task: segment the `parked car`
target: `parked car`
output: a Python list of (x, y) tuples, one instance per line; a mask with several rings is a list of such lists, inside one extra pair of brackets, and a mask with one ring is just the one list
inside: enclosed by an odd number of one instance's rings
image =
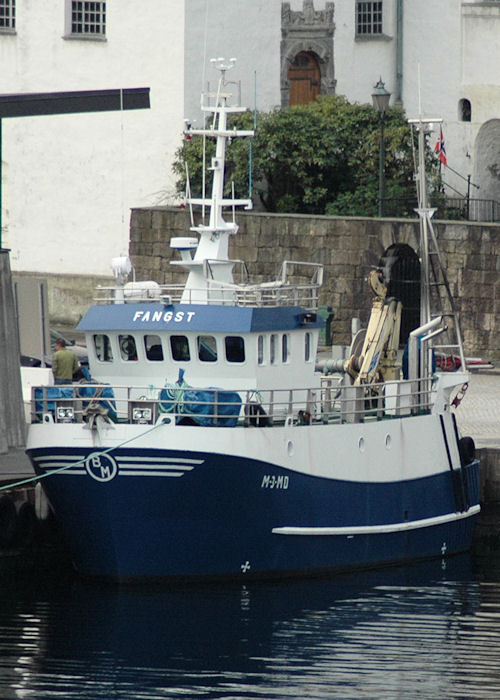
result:
[(21, 355), (21, 366), (26, 367), (39, 367), (41, 366), (41, 362), (40, 358), (25, 355)]

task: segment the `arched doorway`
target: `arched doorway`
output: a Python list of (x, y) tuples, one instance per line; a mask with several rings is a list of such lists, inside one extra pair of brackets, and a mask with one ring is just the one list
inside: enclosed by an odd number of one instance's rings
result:
[(320, 93), (321, 79), (321, 74), (319, 64), (316, 58), (312, 53), (301, 51), (295, 57), (289, 68), (288, 75), (290, 90), (289, 104), (293, 105), (306, 104), (315, 100)]
[(386, 249), (379, 261), (379, 267), (383, 275), (383, 281), (387, 288), (387, 298), (393, 297), (402, 302), (402, 312), (400, 334), (400, 347), (404, 347), (408, 340), (409, 333), (420, 325), (420, 263), (417, 253), (407, 244), (394, 243)]

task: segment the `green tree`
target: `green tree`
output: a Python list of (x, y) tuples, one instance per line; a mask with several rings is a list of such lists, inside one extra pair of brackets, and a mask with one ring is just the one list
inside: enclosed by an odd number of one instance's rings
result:
[[(184, 194), (188, 185), (194, 196), (198, 196), (202, 191), (203, 181), (203, 163), (205, 163), (205, 186), (208, 197), (210, 193), (212, 175), (210, 170), (211, 160), (215, 153), (215, 140), (210, 137), (193, 136), (192, 138), (185, 138), (182, 144), (176, 151), (173, 169), (177, 177), (176, 184), (176, 190), (179, 195)], [(236, 197), (245, 198), (249, 196), (249, 161), (254, 159), (249, 155), (255, 152), (254, 139), (237, 139), (228, 142), (226, 150), (226, 195), (230, 196), (232, 183), (234, 183)], [(228, 116), (228, 128), (236, 128), (248, 130), (253, 129), (254, 121), (253, 113), (245, 112)]]
[[(236, 196), (248, 197), (248, 162), (251, 149), (253, 196), (257, 194), (267, 211), (276, 212), (375, 216), (377, 211), (380, 124), (377, 112), (370, 105), (351, 104), (342, 96), (325, 96), (310, 104), (279, 109), (258, 115), (256, 135), (250, 148), (248, 140), (235, 139), (227, 148), (226, 176), (234, 181)], [(388, 198), (415, 198), (412, 132), (401, 109), (390, 108), (385, 116), (385, 136), (386, 156), (385, 165), (386, 193)], [(177, 185), (179, 192), (184, 191), (186, 181), (185, 164), (189, 166), (191, 189), (197, 193), (201, 188), (203, 141), (202, 137), (194, 137), (177, 151), (174, 167), (178, 177)], [(253, 114), (247, 112), (231, 117), (231, 126), (248, 129), (253, 127)], [(206, 148), (206, 164), (209, 168), (213, 145)], [(390, 214), (403, 213), (391, 208)], [(207, 184), (211, 180), (207, 171)]]

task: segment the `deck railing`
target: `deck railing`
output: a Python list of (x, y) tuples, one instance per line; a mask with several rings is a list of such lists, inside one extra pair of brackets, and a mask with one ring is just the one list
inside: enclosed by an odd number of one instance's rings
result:
[(169, 285), (148, 286), (131, 283), (127, 288), (99, 286), (96, 290), (94, 301), (99, 304), (126, 303), (135, 303), (159, 301), (165, 304), (184, 303), (199, 303), (202, 298), (204, 303), (218, 305), (232, 305), (244, 307), (255, 307), (300, 306), (310, 310), (317, 310), (319, 297), (319, 286), (312, 284), (290, 284), (284, 285), (277, 283), (249, 285), (221, 285), (215, 282), (209, 284), (203, 289), (185, 289), (183, 285)]
[[(283, 261), (279, 278), (271, 282), (255, 283), (232, 283), (224, 282), (212, 278), (213, 261), (205, 261), (206, 274), (204, 287), (196, 288), (187, 288), (181, 284), (171, 284), (161, 285), (153, 281), (130, 282), (122, 286), (97, 286), (95, 301), (102, 304), (119, 303), (130, 303), (159, 301), (165, 304), (182, 303), (202, 303), (218, 305), (232, 305), (248, 307), (285, 306), (300, 306), (313, 311), (318, 309), (319, 292), (323, 279), (323, 268), (322, 264), (294, 261)], [(241, 261), (227, 261), (236, 263)]]
[(112, 386), (105, 384), (83, 383), (32, 388), (31, 422), (66, 423), (90, 422), (100, 415), (107, 421), (128, 424), (155, 424), (159, 422), (181, 425), (268, 427), (300, 424), (359, 423), (376, 420), (389, 419), (430, 412), (433, 402), (432, 379), (390, 381), (357, 386), (348, 383), (336, 376), (325, 376), (318, 387), (281, 390), (251, 390), (231, 391), (219, 389), (201, 389), (172, 385), (168, 387), (136, 386)]

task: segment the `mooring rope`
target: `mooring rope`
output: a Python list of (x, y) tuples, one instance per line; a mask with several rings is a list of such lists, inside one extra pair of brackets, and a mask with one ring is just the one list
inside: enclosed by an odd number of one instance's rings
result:
[[(12, 483), (6, 484), (0, 487), (0, 492), (30, 483), (37, 482), (45, 478), (80, 465), (85, 463), (88, 457), (88, 456), (84, 458), (65, 466), (51, 470), (41, 475), (37, 475)], [(145, 436), (160, 427), (165, 425), (167, 423), (160, 422), (142, 433), (126, 440), (119, 444), (98, 452), (98, 456), (103, 456), (128, 444)]]

